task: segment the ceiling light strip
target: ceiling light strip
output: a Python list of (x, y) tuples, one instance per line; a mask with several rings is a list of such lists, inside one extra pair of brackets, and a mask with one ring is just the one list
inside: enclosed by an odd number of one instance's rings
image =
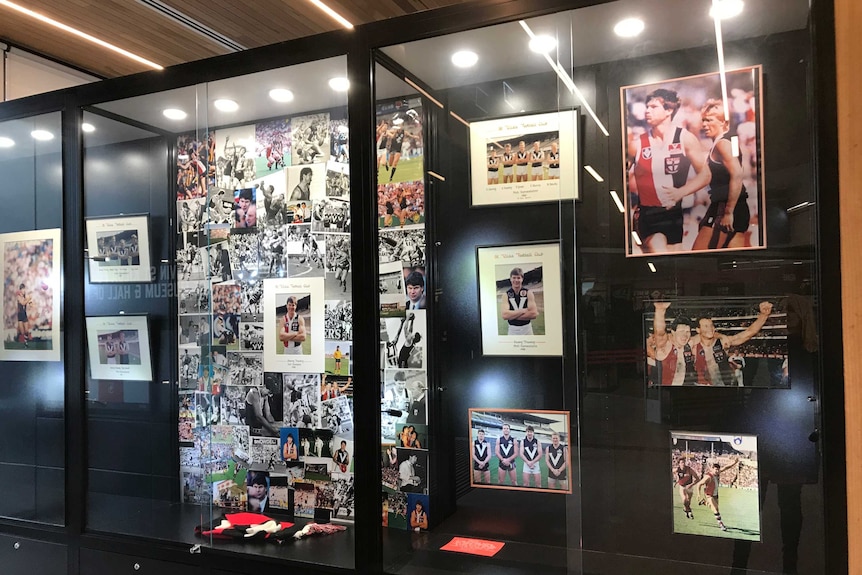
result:
[(714, 21), (716, 40), (716, 44), (719, 68), (723, 107), (725, 121), (730, 122), (729, 104), (727, 92), (726, 72), (723, 49), (723, 45), (721, 23), (721, 19), (719, 13), (718, 0), (713, 0)]
[(625, 213), (625, 209), (621, 200), (619, 196), (615, 190), (610, 190), (610, 194), (620, 213)]
[(458, 121), (468, 127), (470, 126), (469, 122), (468, 122), (461, 117), (457, 114), (451, 111), (450, 110), (450, 115)]
[(236, 52), (248, 49), (248, 47), (241, 44), (207, 26), (159, 0), (136, 0), (141, 4), (153, 10), (221, 46), (231, 51)]
[(438, 100), (432, 96), (425, 90), (419, 86), (414, 82), (408, 78), (404, 76), (403, 80), (409, 85), (420, 93), (425, 97), (431, 101), (440, 108), (443, 109), (444, 105)]
[(120, 54), (145, 65), (158, 70), (162, 70), (163, 66), (132, 53), (91, 35), (43, 15), (23, 7), (7, 0), (0, 0), (0, 6), (4, 6), (35, 19), (43, 22), (98, 45)]
[(308, 0), (313, 4), (328, 15), (335, 20), (344, 27), (348, 29), (353, 29), (354, 25), (334, 10), (325, 4), (320, 0)]
[(428, 169), (427, 173), (438, 180), (442, 181), (446, 181), (445, 177), (433, 171), (429, 170)]
[[(592, 108), (582, 93), (575, 84), (572, 79), (559, 63), (552, 60), (548, 54), (544, 54), (545, 59), (564, 84), (578, 99), (604, 135), (609, 138), (609, 133)], [(535, 35), (524, 20), (518, 21), (531, 40)]]

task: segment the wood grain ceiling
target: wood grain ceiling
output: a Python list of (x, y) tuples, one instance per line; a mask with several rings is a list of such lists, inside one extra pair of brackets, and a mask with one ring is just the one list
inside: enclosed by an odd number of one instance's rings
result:
[[(175, 21), (171, 18), (135, 0), (16, 0), (19, 4), (164, 66), (168, 66), (227, 53), (229, 49)], [(340, 26), (307, 0), (160, 0), (166, 5), (246, 48), (252, 48), (336, 29)], [(145, 66), (0, 5), (0, 40), (21, 47), (104, 77), (115, 77), (148, 70)], [(329, 0), (328, 4), (355, 25), (454, 4), (464, 3), (471, 0)]]

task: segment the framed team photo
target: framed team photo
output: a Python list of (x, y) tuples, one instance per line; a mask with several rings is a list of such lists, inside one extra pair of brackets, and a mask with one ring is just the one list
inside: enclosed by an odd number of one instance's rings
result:
[(149, 232), (149, 214), (86, 218), (86, 226), (90, 283), (149, 283), (154, 281), (154, 273), (151, 266)]
[(264, 280), (264, 371), (271, 372), (323, 373), (325, 369), (324, 318), (324, 278), (272, 278)]
[(578, 113), (570, 110), (499, 118), (470, 123), (470, 157), (472, 206), (484, 206), (578, 199)]
[(562, 493), (572, 494), (572, 474), (570, 442), (570, 415), (569, 411), (470, 408), (469, 413), (470, 460), (469, 464), (471, 487)]
[(761, 541), (758, 453), (757, 436), (728, 433), (670, 431), (671, 492), (674, 533), (753, 541)]
[(119, 315), (86, 317), (87, 337), (91, 378), (97, 380), (113, 380), (152, 381), (153, 375), (149, 336), (148, 319), (146, 315)]
[(16, 233), (0, 234), (4, 285), (4, 325), (3, 344), (0, 348), (0, 360), (29, 361), (60, 361), (60, 304), (62, 297), (60, 279), (61, 245), (61, 229), (47, 229)]
[(537, 243), (533, 244), (477, 247), (478, 280), (483, 354), (505, 356), (561, 356), (563, 352), (563, 340), (560, 250), (558, 243)]
[(764, 191), (762, 65), (726, 71), (726, 91), (723, 96), (720, 73), (712, 73), (621, 87), (626, 224), (627, 257), (664, 255), (705, 251), (725, 251), (766, 248), (765, 195)]
[(688, 387), (719, 388), (727, 387), (790, 388), (791, 380), (788, 347), (787, 313), (784, 308), (783, 298), (769, 297), (765, 298), (729, 298), (707, 301), (700, 299), (677, 299), (652, 303), (644, 316), (645, 351), (647, 387)]

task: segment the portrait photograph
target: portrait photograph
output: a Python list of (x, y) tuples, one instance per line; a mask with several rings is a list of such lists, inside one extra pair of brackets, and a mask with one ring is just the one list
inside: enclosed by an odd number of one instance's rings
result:
[(482, 350), (484, 355), (505, 355), (561, 356), (563, 352), (562, 294), (559, 244), (554, 243), (477, 247), (479, 296), (481, 317)]
[(264, 367), (266, 371), (277, 372), (313, 372), (322, 373), (325, 369), (324, 328), (324, 309), (323, 278), (271, 278), (264, 280), (264, 322), (266, 335), (264, 339)]
[(472, 206), (480, 206), (570, 200), (578, 197), (578, 150), (577, 146), (578, 116), (573, 110), (507, 117), (469, 123)]
[(766, 247), (765, 196), (763, 176), (762, 66), (726, 71), (726, 89), (723, 93), (720, 73), (704, 74), (621, 88), (625, 195), (627, 256), (649, 256), (696, 252), (761, 249)]
[(148, 283), (153, 281), (153, 271), (151, 267), (149, 233), (149, 214), (140, 215), (86, 218), (89, 271), (89, 283)]
[(377, 103), (376, 136), (378, 183), (399, 182), (422, 180), (424, 173), (424, 153), (423, 110), (421, 97), (401, 98)]
[(123, 315), (86, 317), (87, 336), (91, 379), (101, 380), (152, 381), (152, 365), (149, 340), (148, 317), (144, 315)]
[(570, 417), (568, 411), (561, 411), (470, 408), (469, 413), (471, 486), (500, 489), (572, 493), (570, 437)]
[(787, 313), (784, 309), (783, 298), (768, 298), (680, 299), (649, 303), (643, 320), (647, 387), (670, 387), (675, 386), (789, 388), (791, 383), (788, 349)]
[(326, 168), (325, 164), (316, 163), (307, 165), (294, 165), (286, 169), (287, 181), (287, 203), (304, 202), (310, 202), (313, 200), (323, 200), (326, 196)]
[(0, 234), (0, 247), (2, 254), (4, 281), (4, 330), (3, 345), (0, 349), (0, 360), (31, 361), (60, 361), (60, 305), (62, 297), (60, 287), (61, 229), (49, 229), (16, 233)]
[(674, 533), (753, 541), (761, 541), (758, 456), (757, 437), (750, 435), (701, 432), (670, 431), (671, 492)]

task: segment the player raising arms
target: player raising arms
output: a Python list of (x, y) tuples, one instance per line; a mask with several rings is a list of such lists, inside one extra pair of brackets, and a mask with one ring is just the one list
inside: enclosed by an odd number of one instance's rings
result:
[(706, 472), (703, 477), (691, 489), (697, 489), (700, 496), (699, 505), (706, 505), (713, 511), (715, 518), (723, 532), (728, 530), (723, 522), (719, 508), (719, 494), (720, 474), (738, 466), (739, 462), (737, 457), (733, 462), (722, 468), (718, 462), (713, 463), (712, 470)]
[(30, 320), (28, 314), (33, 308), (33, 300), (31, 294), (25, 288), (25, 284), (21, 283), (16, 293), (17, 307), (17, 338), (19, 342), (23, 343), (27, 348), (32, 337)]
[(682, 455), (677, 462), (677, 466), (674, 471), (674, 482), (677, 487), (684, 510), (686, 518), (693, 519), (693, 513), (691, 507), (691, 503), (694, 485), (700, 480), (698, 475), (686, 462), (686, 458)]
[(279, 338), (284, 346), (286, 354), (302, 354), (302, 344), (306, 339), (306, 332), (303, 318), (299, 316), (296, 309), (297, 305), (297, 300), (295, 296), (289, 296), (286, 302), (287, 312), (283, 319), (283, 327), (279, 334)]

